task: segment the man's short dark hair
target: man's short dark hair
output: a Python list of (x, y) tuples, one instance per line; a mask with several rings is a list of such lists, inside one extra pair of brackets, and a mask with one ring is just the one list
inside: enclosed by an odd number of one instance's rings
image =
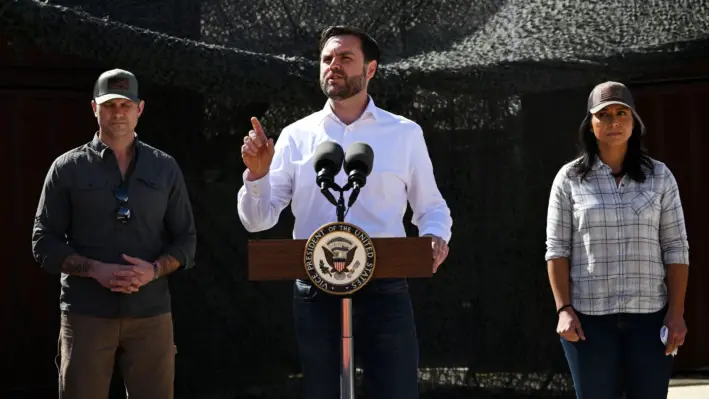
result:
[(376, 61), (379, 63), (380, 55), (380, 49), (378, 43), (367, 33), (363, 30), (355, 27), (345, 26), (331, 26), (322, 31), (319, 49), (321, 53), (326, 44), (329, 39), (336, 36), (351, 35), (359, 38), (361, 43), (361, 48), (364, 56), (365, 62)]

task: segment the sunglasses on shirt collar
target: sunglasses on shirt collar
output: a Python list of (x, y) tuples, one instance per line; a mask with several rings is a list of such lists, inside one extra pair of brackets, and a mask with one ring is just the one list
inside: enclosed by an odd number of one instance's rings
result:
[(128, 190), (124, 187), (119, 187), (114, 190), (114, 196), (118, 202), (118, 207), (116, 211), (116, 217), (118, 222), (123, 223), (127, 223), (131, 218), (131, 211), (127, 204), (129, 199)]

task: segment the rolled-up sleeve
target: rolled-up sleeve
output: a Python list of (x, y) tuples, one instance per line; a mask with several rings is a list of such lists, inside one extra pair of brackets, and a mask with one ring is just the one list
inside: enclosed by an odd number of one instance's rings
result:
[(68, 244), (66, 235), (71, 219), (70, 193), (63, 158), (58, 158), (52, 164), (45, 178), (34, 220), (32, 235), (32, 250), (34, 259), (38, 262), (43, 270), (51, 274), (60, 274), (61, 266), (66, 257), (74, 253), (74, 249)]
[(189, 196), (184, 177), (176, 161), (172, 158), (172, 187), (169, 194), (165, 217), (165, 226), (170, 238), (169, 244), (164, 253), (172, 256), (177, 260), (183, 268), (189, 268), (194, 265), (194, 261), (196, 249), (196, 231), (192, 207)]
[(674, 264), (689, 264), (689, 247), (686, 230), (683, 211), (678, 186), (674, 176), (669, 169), (665, 168), (664, 177), (666, 188), (663, 193), (661, 199), (660, 232), (660, 243), (662, 252), (663, 262), (665, 265)]
[(557, 174), (553, 182), (550, 194), (548, 205), (546, 228), (546, 248), (545, 261), (558, 258), (568, 258), (571, 256), (572, 238), (572, 213), (570, 195), (567, 172), (567, 168), (562, 168)]

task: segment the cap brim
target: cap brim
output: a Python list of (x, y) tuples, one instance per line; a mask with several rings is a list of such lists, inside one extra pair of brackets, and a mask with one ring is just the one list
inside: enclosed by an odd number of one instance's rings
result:
[(607, 101), (599, 104), (589, 110), (590, 113), (594, 114), (598, 112), (607, 106), (610, 105), (616, 104), (625, 106), (632, 109), (627, 103), (620, 101)]
[(125, 99), (136, 102), (139, 102), (138, 99), (128, 97), (128, 96), (117, 94), (105, 94), (105, 95), (97, 97), (93, 100), (98, 104), (101, 104), (114, 99)]

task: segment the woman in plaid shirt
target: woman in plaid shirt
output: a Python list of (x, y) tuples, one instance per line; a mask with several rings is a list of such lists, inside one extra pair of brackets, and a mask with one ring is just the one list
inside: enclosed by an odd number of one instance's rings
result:
[[(622, 83), (606, 82), (595, 87), (589, 96), (586, 117), (578, 130), (584, 153), (580, 158), (563, 166), (554, 179), (549, 201), (547, 221), (546, 257), (550, 282), (559, 316), (557, 329), (573, 378), (578, 399), (615, 399), (625, 392), (626, 398), (666, 399), (674, 353), (683, 344), (687, 330), (683, 316), (685, 294), (688, 276), (689, 251), (681, 202), (675, 178), (666, 165), (647, 156), (640, 143), (645, 128), (636, 110), (631, 92)], [(660, 337), (663, 326), (668, 328), (667, 345), (663, 344)]]

